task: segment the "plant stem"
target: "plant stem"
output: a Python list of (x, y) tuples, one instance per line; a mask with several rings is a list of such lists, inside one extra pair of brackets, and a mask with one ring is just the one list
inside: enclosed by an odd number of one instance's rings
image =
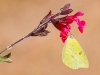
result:
[[(43, 26), (50, 22), (51, 19), (47, 21), (42, 24), (39, 24), (37, 28), (36, 28), (31, 32), (22, 38), (18, 40), (12, 44), (6, 47), (5, 49), (0, 52), (0, 54), (4, 53), (5, 51), (9, 50), (15, 45), (20, 42), (26, 38), (30, 37), (32, 33), (36, 33), (36, 32), (40, 31)], [(60, 12), (56, 14), (52, 16), (50, 17), (53, 18), (54, 18), (60, 15)]]
[(18, 40), (12, 44), (8, 46), (2, 51), (0, 53), (1, 54), (7, 50), (10, 50), (13, 46), (26, 38), (30, 36), (31, 33), (22, 38)]

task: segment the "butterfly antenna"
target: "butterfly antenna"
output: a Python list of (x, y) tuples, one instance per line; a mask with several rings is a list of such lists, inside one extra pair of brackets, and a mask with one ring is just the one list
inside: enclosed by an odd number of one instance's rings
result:
[(69, 35), (73, 35), (72, 34), (76, 27), (76, 26), (75, 24), (72, 30), (69, 34)]
[(74, 29), (75, 31), (76, 26), (75, 24), (72, 31), (73, 34)]

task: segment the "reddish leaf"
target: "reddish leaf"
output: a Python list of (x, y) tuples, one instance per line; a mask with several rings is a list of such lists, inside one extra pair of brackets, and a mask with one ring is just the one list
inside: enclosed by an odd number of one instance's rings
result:
[(69, 3), (67, 5), (66, 3), (63, 7), (63, 8), (60, 9), (63, 11), (65, 11), (69, 9), (70, 5)]
[(41, 31), (34, 33), (32, 33), (31, 36), (47, 36), (49, 34), (47, 33), (51, 33), (47, 30), (43, 30), (45, 31)]
[(48, 14), (40, 21), (40, 24), (42, 24), (50, 20), (51, 14), (51, 9)]
[(58, 20), (52, 18), (50, 21), (51, 21), (53, 25), (57, 24), (58, 22)]
[(63, 11), (59, 14), (63, 15), (70, 14), (73, 10), (72, 9), (68, 9), (68, 10)]
[(69, 3), (65, 5), (64, 6), (64, 7), (60, 9), (61, 11), (62, 12), (59, 14), (64, 15), (70, 14), (73, 10), (71, 9), (69, 9), (70, 5)]
[(64, 21), (67, 16), (59, 18), (57, 18), (54, 20), (64, 23), (66, 21)]

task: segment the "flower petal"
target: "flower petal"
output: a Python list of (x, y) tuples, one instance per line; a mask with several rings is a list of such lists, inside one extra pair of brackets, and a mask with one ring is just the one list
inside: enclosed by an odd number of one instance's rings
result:
[(67, 39), (68, 35), (64, 36), (61, 37), (63, 43), (65, 43), (66, 39)]
[(62, 37), (62, 41), (64, 44), (67, 38), (66, 37)]
[(68, 24), (67, 23), (66, 27), (68, 31), (69, 33), (71, 29), (71, 26)]
[(83, 16), (85, 14), (81, 12), (77, 12), (74, 16), (75, 18), (79, 16)]
[(60, 37), (63, 37), (64, 36), (63, 32), (60, 32)]
[(78, 18), (74, 18), (74, 20), (78, 26), (79, 28), (80, 26), (80, 20)]
[(76, 18), (73, 20), (77, 23), (78, 27), (82, 27), (85, 26), (85, 21), (82, 20), (81, 22), (78, 18)]
[(57, 26), (55, 27), (61, 31), (64, 25), (62, 23), (58, 22), (55, 26)]
[(78, 18), (76, 18), (73, 20), (77, 23), (79, 31), (82, 33), (83, 33), (83, 29), (85, 25), (85, 21), (82, 20), (81, 22)]
[(67, 16), (65, 20), (64, 20), (67, 24), (71, 24), (72, 23), (74, 19), (73, 16)]
[(64, 43), (68, 36), (68, 30), (66, 28), (62, 28), (64, 29), (60, 32), (60, 36), (63, 42)]
[(81, 26), (85, 26), (86, 22), (82, 20), (81, 22)]
[(60, 33), (60, 37), (67, 36), (68, 34), (68, 30), (64, 28)]
[(82, 34), (83, 32), (83, 27), (78, 27), (79, 30)]

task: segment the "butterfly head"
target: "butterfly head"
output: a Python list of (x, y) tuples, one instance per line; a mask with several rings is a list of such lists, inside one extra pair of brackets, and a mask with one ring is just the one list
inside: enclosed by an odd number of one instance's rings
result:
[(72, 38), (73, 38), (73, 37), (72, 33), (69, 33), (69, 37)]

